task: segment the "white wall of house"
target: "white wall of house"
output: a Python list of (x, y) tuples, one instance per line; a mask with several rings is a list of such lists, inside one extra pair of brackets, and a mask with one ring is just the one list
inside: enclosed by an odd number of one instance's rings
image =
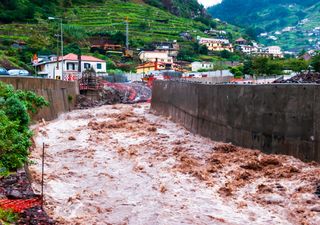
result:
[(173, 62), (173, 57), (170, 56), (169, 57), (167, 52), (163, 52), (149, 51), (141, 51), (139, 55), (139, 59), (144, 62), (156, 62), (154, 61), (158, 60), (158, 62), (171, 63)]
[(208, 70), (212, 70), (214, 66), (214, 64), (210, 62), (193, 62), (192, 64), (191, 62), (191, 67), (193, 72), (196, 72), (202, 69)]
[[(40, 74), (47, 74), (48, 78), (55, 79), (61, 78), (62, 80), (62, 62), (60, 61), (58, 66), (57, 67), (57, 62), (49, 62), (43, 65), (43, 70), (37, 72)], [(107, 69), (106, 64), (106, 62), (99, 62), (85, 61), (81, 61), (81, 71), (83, 71), (88, 68), (92, 68), (98, 73), (106, 73)], [(64, 60), (63, 67), (64, 65), (64, 71), (65, 75), (67, 75), (71, 74), (76, 76), (78, 73), (78, 61), (74, 61)]]
[(278, 46), (270, 46), (266, 48), (267, 52), (270, 54), (277, 56), (277, 55), (281, 55), (282, 53), (281, 48)]
[(258, 52), (258, 48), (253, 46), (245, 45), (240, 45), (240, 48), (243, 53), (249, 54)]
[(202, 38), (198, 37), (198, 41), (200, 45), (206, 45), (208, 49), (208, 50), (213, 51), (221, 51), (226, 50), (232, 52), (234, 51), (232, 44), (230, 43), (228, 39), (224, 39), (208, 38)]

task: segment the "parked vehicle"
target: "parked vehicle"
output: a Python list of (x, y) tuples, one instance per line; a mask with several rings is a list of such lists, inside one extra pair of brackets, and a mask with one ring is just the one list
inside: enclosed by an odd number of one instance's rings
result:
[(0, 67), (0, 75), (9, 75), (8, 71), (4, 68)]
[(8, 71), (9, 75), (14, 76), (29, 76), (30, 74), (27, 70), (13, 69)]

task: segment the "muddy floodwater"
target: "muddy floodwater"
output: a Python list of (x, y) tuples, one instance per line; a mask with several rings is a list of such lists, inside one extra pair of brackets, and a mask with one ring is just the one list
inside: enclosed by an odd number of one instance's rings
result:
[(35, 138), (35, 146), (30, 157), (35, 163), (29, 167), (34, 180), (33, 186), (36, 191), (40, 190), (42, 144), (45, 143), (46, 158), (45, 169), (45, 209), (59, 224), (77, 225), (130, 224), (134, 225), (225, 224), (293, 224), (316, 225), (320, 224), (320, 199), (315, 193), (320, 181), (320, 166), (316, 163), (305, 163), (290, 156), (274, 155), (266, 155), (257, 150), (244, 149), (227, 144), (217, 142), (192, 134), (182, 127), (165, 118), (150, 113), (148, 103), (137, 105), (124, 105), (106, 106), (85, 110), (74, 111), (60, 116), (59, 119), (34, 126)]

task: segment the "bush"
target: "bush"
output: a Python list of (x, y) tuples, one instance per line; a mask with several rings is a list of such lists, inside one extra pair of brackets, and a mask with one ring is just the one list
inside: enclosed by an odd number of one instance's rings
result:
[(311, 64), (313, 68), (316, 72), (320, 72), (320, 53), (319, 53), (313, 57), (312, 60)]
[(49, 104), (47, 103), (43, 97), (39, 97), (34, 93), (30, 91), (20, 91), (22, 90), (15, 91), (12, 86), (0, 82), (0, 162), (1, 162), (0, 166), (1, 174), (5, 174), (9, 170), (14, 170), (23, 166), (23, 164), (27, 162), (27, 158), (29, 153), (28, 150), (31, 145), (30, 137), (32, 137), (32, 133), (28, 126), (30, 122), (30, 114), (36, 113), (38, 109)]
[(11, 210), (5, 210), (0, 208), (0, 222), (5, 222), (5, 224), (9, 223), (11, 224), (15, 223), (18, 219), (18, 215)]

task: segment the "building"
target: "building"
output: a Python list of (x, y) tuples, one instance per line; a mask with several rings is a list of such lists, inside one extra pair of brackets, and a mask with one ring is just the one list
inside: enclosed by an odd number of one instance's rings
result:
[(242, 38), (238, 38), (235, 42), (235, 44), (240, 45), (246, 45), (248, 43), (247, 40), (246, 40), (241, 37)]
[(192, 35), (188, 32), (183, 32), (178, 35), (184, 40), (187, 41), (192, 41), (193, 39)]
[(172, 42), (154, 42), (153, 45), (155, 50), (153, 51), (157, 52), (166, 53), (168, 56), (173, 57), (177, 57), (177, 56), (179, 52), (180, 47), (176, 40)]
[(212, 29), (204, 31), (204, 33), (214, 37), (222, 37), (227, 35), (227, 32), (223, 30), (219, 30)]
[(156, 62), (156, 61), (164, 63), (173, 63), (173, 57), (168, 55), (168, 53), (167, 52), (151, 51), (141, 51), (139, 54), (139, 59), (143, 62)]
[[(37, 72), (37, 74), (48, 78), (55, 79), (74, 80), (78, 78), (79, 73), (87, 69), (92, 68), (99, 74), (105, 74), (107, 69), (105, 61), (91, 56), (82, 55), (81, 58), (78, 55), (70, 53), (70, 54), (64, 56), (62, 61), (62, 57), (58, 58), (54, 56), (47, 57), (47, 58), (43, 57), (42, 60), (36, 60), (32, 63)], [(62, 76), (62, 64), (64, 69), (64, 73)], [(79, 68), (79, 64), (82, 66)]]
[(136, 67), (136, 73), (139, 74), (150, 74), (150, 72), (164, 70), (178, 70), (179, 68), (179, 66), (173, 63), (154, 62), (147, 62), (145, 63), (140, 65)]
[(242, 52), (246, 54), (251, 54), (256, 53), (258, 52), (258, 48), (254, 46), (248, 45), (240, 45), (236, 48), (238, 49)]
[(200, 70), (213, 70), (214, 66), (214, 64), (210, 62), (195, 62), (191, 63), (191, 70), (194, 72), (196, 72)]
[(284, 57), (282, 52), (281, 47), (277, 46), (269, 46), (264, 49), (262, 50), (266, 52), (264, 53), (268, 53), (267, 54), (277, 58), (282, 58)]
[(232, 52), (234, 51), (232, 44), (230, 43), (228, 39), (224, 39), (210, 38), (200, 38), (199, 36), (198, 41), (200, 45), (206, 45), (208, 49), (208, 50), (213, 51), (222, 51), (224, 50)]
[(143, 64), (142, 64), (136, 67), (136, 73), (139, 74), (147, 74), (151, 71), (154, 71), (156, 68), (156, 66), (154, 62), (148, 62)]

